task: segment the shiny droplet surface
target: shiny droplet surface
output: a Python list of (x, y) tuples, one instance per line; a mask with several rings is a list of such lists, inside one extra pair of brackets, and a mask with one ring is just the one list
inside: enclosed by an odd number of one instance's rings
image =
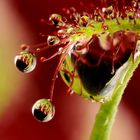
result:
[(55, 108), (51, 101), (48, 99), (38, 99), (40, 100), (36, 101), (32, 108), (32, 113), (35, 119), (41, 122), (47, 122), (51, 120), (54, 116), (55, 112)]
[(56, 45), (59, 44), (60, 40), (57, 36), (48, 36), (47, 40), (47, 44), (50, 46)]
[(16, 55), (14, 61), (17, 68), (19, 70), (24, 73), (28, 73), (34, 70), (36, 66), (36, 59), (35, 55), (30, 52), (24, 51), (22, 52), (19, 53), (21, 54)]
[(90, 20), (88, 16), (82, 16), (79, 21), (79, 25), (81, 26), (85, 26), (85, 28), (88, 24)]
[(113, 10), (113, 8), (114, 7), (110, 6), (106, 8), (104, 7), (102, 8), (102, 12), (107, 15), (108, 15), (112, 14)]
[(67, 35), (65, 30), (62, 29), (57, 32), (58, 37), (63, 38), (65, 38)]
[(49, 20), (51, 23), (52, 24), (56, 26), (62, 26), (63, 25), (62, 16), (58, 14), (52, 14), (49, 19)]

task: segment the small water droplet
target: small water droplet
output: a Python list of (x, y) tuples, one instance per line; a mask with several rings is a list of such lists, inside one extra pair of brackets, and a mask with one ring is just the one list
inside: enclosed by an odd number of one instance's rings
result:
[(63, 49), (61, 46), (58, 50), (61, 54), (63, 50)]
[(22, 51), (24, 52), (20, 52), (20, 54), (16, 55), (14, 60), (15, 62), (15, 64), (18, 70), (22, 71), (20, 72), (28, 73), (34, 70), (36, 66), (36, 59), (35, 55), (30, 52)]
[(73, 33), (74, 29), (75, 28), (69, 27), (67, 30), (67, 34), (69, 34)]
[(107, 15), (108, 15), (112, 14), (113, 10), (113, 8), (114, 7), (110, 6), (106, 8), (104, 7), (102, 8), (102, 12)]
[(36, 101), (32, 108), (32, 113), (35, 119), (41, 122), (47, 122), (51, 120), (54, 116), (55, 112), (55, 108), (51, 101), (48, 99), (38, 99), (40, 100)]
[(89, 17), (87, 16), (82, 16), (79, 21), (79, 25), (82, 26), (86, 27), (88, 25), (89, 21)]
[(49, 19), (50, 23), (51, 21), (53, 25), (58, 26), (63, 26), (63, 24), (64, 24), (62, 20), (62, 16), (58, 14), (52, 14)]
[(57, 36), (48, 36), (47, 40), (47, 44), (50, 46), (56, 45), (59, 44), (60, 40)]
[(63, 38), (64, 38), (68, 35), (66, 35), (66, 31), (61, 29), (61, 31), (60, 29), (57, 33), (58, 37)]
[(132, 2), (131, 2), (133, 7), (137, 9), (140, 8), (140, 2), (137, 0), (132, 0)]

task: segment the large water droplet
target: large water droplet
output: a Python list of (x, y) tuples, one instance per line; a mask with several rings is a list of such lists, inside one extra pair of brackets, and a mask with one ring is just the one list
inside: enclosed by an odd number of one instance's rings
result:
[(41, 122), (47, 122), (51, 120), (54, 116), (55, 112), (55, 108), (52, 103), (49, 99), (38, 99), (40, 100), (36, 101), (32, 108), (32, 113), (35, 119), (36, 119)]
[(15, 59), (14, 59), (16, 67), (18, 67), (16, 68), (22, 72), (27, 73), (28, 73), (34, 70), (36, 65), (36, 59), (35, 55), (30, 52), (24, 51), (22, 52), (19, 53), (21, 54), (16, 55)]

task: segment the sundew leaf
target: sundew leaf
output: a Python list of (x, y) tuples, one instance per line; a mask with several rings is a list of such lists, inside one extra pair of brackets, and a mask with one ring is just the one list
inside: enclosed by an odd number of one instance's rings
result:
[[(95, 124), (92, 131), (91, 135), (90, 140), (109, 140), (111, 131), (111, 129), (115, 120), (115, 118), (118, 108), (118, 106), (120, 102), (125, 89), (135, 70), (140, 62), (140, 58), (139, 53), (140, 55), (139, 44), (139, 39), (137, 42), (137, 51), (134, 55), (134, 57), (132, 53), (131, 55), (127, 61), (119, 68), (114, 76), (109, 83), (106, 89), (103, 90), (108, 93), (108, 89), (111, 88), (111, 96), (107, 97), (108, 99), (102, 104), (100, 109), (98, 113), (97, 114)], [(140, 30), (140, 19), (137, 19), (137, 24), (133, 24), (127, 19), (122, 19), (124, 20), (120, 20), (120, 25), (116, 25), (116, 21), (114, 20), (106, 20), (106, 24), (109, 25), (109, 29), (107, 31), (111, 34), (115, 32), (123, 30), (125, 31), (129, 31), (136, 32), (139, 36)], [(101, 27), (101, 23), (94, 23), (94, 31), (92, 27), (84, 27), (77, 31), (85, 33), (83, 34), (85, 35), (74, 35), (70, 38), (71, 40), (72, 41), (81, 40), (85, 37), (82, 36), (86, 36), (86, 38), (90, 38), (92, 34), (100, 35), (103, 31)], [(74, 82), (72, 86), (72, 89), (78, 93), (80, 92), (80, 88), (78, 88), (80, 84), (78, 80), (74, 80)], [(66, 57), (66, 62), (68, 66), (70, 71), (73, 71), (73, 67), (71, 63), (70, 57)], [(83, 91), (83, 97), (88, 98), (88, 92), (86, 95), (86, 91)], [(61, 75), (64, 81), (69, 85), (66, 80), (62, 73), (60, 72)], [(103, 98), (99, 96), (99, 97), (96, 98), (96, 101), (102, 101), (99, 99)], [(103, 38), (100, 39), (103, 40)]]
[[(104, 49), (106, 49), (107, 45), (106, 46), (107, 42), (109, 45), (108, 37), (113, 37), (115, 33), (124, 32), (125, 35), (128, 35), (125, 37), (130, 40), (138, 34), (140, 33), (140, 19), (137, 19), (137, 24), (134, 24), (130, 22), (127, 18), (120, 20), (120, 24), (118, 25), (117, 26), (116, 19), (110, 20), (106, 20), (106, 24), (110, 26), (109, 27), (108, 30), (104, 30), (102, 27), (102, 23), (98, 22), (94, 22), (93, 21), (92, 26), (82, 27), (75, 29), (76, 32), (81, 34), (75, 34), (71, 35), (69, 39), (75, 46), (76, 43), (74, 42), (79, 42), (81, 41), (83, 43), (88, 42), (94, 36), (95, 36), (99, 39), (101, 47)], [(114, 91), (115, 88), (118, 80), (121, 78), (122, 80), (122, 75), (125, 76), (127, 69), (126, 67), (125, 70), (119, 73), (115, 73), (101, 90), (94, 96), (94, 92), (93, 94), (88, 91), (82, 86), (81, 85), (82, 82), (81, 82), (79, 77), (72, 77), (71, 75), (71, 79), (73, 79), (73, 83), (70, 85), (65, 76), (67, 75), (63, 69), (64, 69), (69, 72), (68, 76), (72, 71), (77, 75), (79, 74), (77, 68), (75, 71), (74, 69), (75, 61), (73, 64), (72, 60), (71, 51), (69, 56), (68, 54), (64, 62), (59, 71), (62, 78), (66, 84), (72, 88), (75, 93), (85, 98), (90, 99), (94, 98), (93, 99), (98, 102), (102, 102), (111, 96)], [(90, 49), (93, 51), (92, 57), (94, 55), (97, 55), (93, 52), (101, 48), (100, 47), (99, 44), (95, 44), (94, 45), (98, 47), (96, 48), (93, 46), (90, 47), (94, 47)], [(128, 44), (125, 44), (122, 46), (125, 51), (132, 45), (130, 45), (127, 41), (126, 43)], [(132, 61), (133, 61), (135, 53), (135, 49), (137, 49), (137, 47), (136, 46), (132, 52), (131, 50), (132, 56), (131, 56)], [(86, 71), (87, 67), (83, 66), (85, 70), (83, 73), (88, 73), (88, 71)], [(73, 50), (74, 46), (69, 45), (68, 49), (72, 48)], [(87, 60), (86, 55), (85, 53), (84, 59)], [(99, 59), (100, 57), (103, 54), (99, 54)], [(108, 50), (104, 50), (105, 54)], [(106, 62), (104, 63), (108, 63), (108, 60), (106, 61), (105, 59)], [(99, 77), (102, 79), (105, 77)], [(109, 61), (113, 61), (114, 60), (109, 60)], [(79, 91), (82, 90), (82, 93)], [(131, 33), (133, 34), (131, 37)], [(122, 41), (123, 43), (123, 39), (122, 37)], [(116, 55), (120, 55), (119, 53)], [(107, 55), (104, 57), (108, 57)], [(80, 64), (78, 65), (82, 65), (84, 64)], [(121, 54), (124, 55), (125, 57), (125, 54)], [(113, 59), (113, 55), (112, 58), (110, 59)], [(94, 84), (91, 85), (94, 86)], [(94, 38), (93, 41), (94, 43)], [(88, 58), (88, 53), (87, 56)], [(113, 54), (108, 54), (111, 55)], [(92, 71), (94, 68), (93, 66), (93, 68)], [(101, 73), (103, 72), (102, 70)], [(81, 86), (81, 90), (80, 88)]]
[(93, 129), (92, 132), (90, 140), (109, 140), (111, 129), (114, 122), (115, 118), (118, 108), (118, 106), (120, 102), (123, 95), (125, 89), (135, 70), (138, 66), (140, 62), (140, 55), (139, 57), (140, 52), (138, 51), (136, 55), (138, 55), (134, 63), (132, 60), (132, 55), (129, 59), (122, 67), (123, 70), (124, 68), (124, 71), (122, 71), (123, 77), (121, 77), (119, 78), (114, 91), (110, 99), (101, 105), (99, 112), (97, 114), (95, 124)]
[[(93, 12), (93, 14), (79, 14), (74, 8), (71, 12), (68, 8), (65, 13), (69, 13), (69, 18), (64, 18), (58, 14), (52, 14), (48, 21), (50, 25), (56, 26), (57, 31), (52, 35), (48, 36), (47, 42), (40, 45), (32, 52), (30, 52), (30, 48), (24, 46), (22, 49), (24, 53), (20, 53), (16, 58), (16, 64), (20, 62), (20, 65), (17, 65), (19, 70), (25, 73), (26, 67), (31, 66), (34, 64), (29, 57), (20, 57), (20, 55), (27, 54), (33, 54), (33, 59), (40, 52), (48, 49), (53, 47), (58, 48), (58, 51), (49, 57), (41, 57), (41, 62), (45, 62), (53, 58), (58, 55), (61, 55), (59, 62), (55, 70), (54, 74), (52, 78), (52, 84), (50, 90), (50, 97), (49, 101), (53, 101), (53, 96), (55, 83), (59, 72), (64, 82), (69, 86), (68, 93), (75, 93), (87, 99), (94, 101), (101, 102), (102, 104), (100, 109), (97, 115), (95, 123), (90, 139), (93, 140), (109, 140), (111, 130), (117, 111), (118, 106), (120, 102), (125, 89), (135, 70), (140, 62), (140, 4), (137, 0), (133, 0), (131, 6), (122, 6), (122, 9), (119, 9), (118, 3), (113, 5), (109, 7), (101, 7), (103, 8), (96, 7)], [(32, 69), (26, 72), (31, 72), (35, 67)], [(44, 118), (44, 111), (43, 116)]]

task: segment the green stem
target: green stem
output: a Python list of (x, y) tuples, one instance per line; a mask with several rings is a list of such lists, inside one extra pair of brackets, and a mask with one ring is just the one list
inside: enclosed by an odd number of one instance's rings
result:
[(118, 108), (118, 106), (120, 102), (125, 89), (135, 70), (140, 62), (140, 56), (138, 56), (135, 61), (136, 62), (132, 62), (132, 58), (131, 57), (128, 61), (127, 69), (126, 67), (127, 72), (126, 72), (122, 82), (121, 84), (119, 80), (118, 82), (110, 100), (109, 100), (101, 105), (99, 112), (97, 114), (95, 124), (92, 131), (91, 135), (90, 140), (109, 140), (111, 131), (115, 118)]

